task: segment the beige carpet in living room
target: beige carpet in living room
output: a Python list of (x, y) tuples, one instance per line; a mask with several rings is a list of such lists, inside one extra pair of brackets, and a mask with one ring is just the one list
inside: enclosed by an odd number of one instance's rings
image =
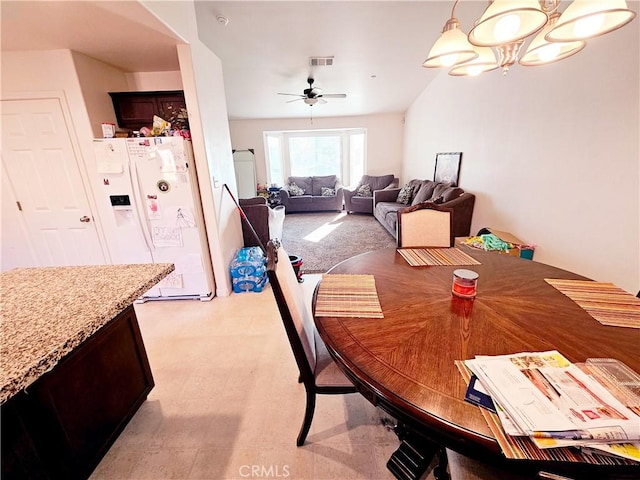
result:
[(353, 256), (370, 251), (385, 248), (392, 248), (396, 246), (395, 238), (371, 215), (357, 214), (348, 215), (344, 212), (308, 212), (306, 213), (287, 213), (284, 220), (282, 236), (282, 244), (286, 252), (291, 256), (299, 256), (302, 260), (302, 271), (306, 273), (323, 273), (338, 263)]

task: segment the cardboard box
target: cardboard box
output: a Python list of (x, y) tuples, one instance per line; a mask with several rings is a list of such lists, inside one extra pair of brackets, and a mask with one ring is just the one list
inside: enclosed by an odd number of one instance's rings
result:
[(514, 246), (518, 246), (521, 248), (515, 248), (504, 251), (497, 251), (495, 252), (514, 256), (518, 256), (521, 258), (532, 260), (535, 248), (527, 244), (508, 232), (500, 231), (493, 228), (483, 228), (478, 232), (478, 236), (481, 235), (490, 233), (494, 235), (504, 242), (513, 244)]

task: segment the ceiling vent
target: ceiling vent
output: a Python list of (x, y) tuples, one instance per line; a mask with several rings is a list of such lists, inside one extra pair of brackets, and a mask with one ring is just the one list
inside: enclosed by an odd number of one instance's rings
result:
[(332, 66), (334, 61), (334, 56), (328, 56), (324, 57), (310, 57), (309, 60), (309, 65), (312, 66)]

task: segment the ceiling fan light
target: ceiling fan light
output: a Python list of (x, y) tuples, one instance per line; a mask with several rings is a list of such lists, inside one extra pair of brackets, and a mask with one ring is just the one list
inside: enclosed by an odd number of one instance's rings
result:
[(547, 33), (553, 29), (559, 18), (560, 14), (556, 12), (549, 17), (549, 22), (530, 44), (525, 54), (520, 58), (519, 63), (524, 66), (535, 66), (550, 63), (564, 59), (577, 53), (586, 47), (586, 42), (580, 40), (568, 42), (550, 42), (545, 37)]
[(535, 0), (494, 0), (486, 9), (469, 33), (468, 38), (470, 43), (477, 46), (489, 47), (517, 41), (525, 38), (541, 29), (547, 22), (547, 14), (541, 9), (539, 1)]
[(427, 68), (450, 67), (470, 60), (477, 57), (478, 55), (468, 41), (467, 36), (459, 29), (460, 25), (457, 19), (453, 17), (447, 21), (447, 22), (440, 37), (432, 47), (428, 57), (425, 61), (422, 66)]
[(636, 13), (628, 8), (625, 0), (609, 0), (605, 1), (583, 0), (574, 0), (560, 17), (556, 25), (546, 34), (545, 38), (550, 41), (573, 41), (591, 38), (611, 32), (629, 23), (636, 17)]
[(478, 53), (478, 57), (462, 64), (459, 64), (449, 71), (449, 75), (456, 76), (476, 76), (489, 71), (495, 70), (499, 67), (494, 51), (489, 47), (475, 47), (476, 52)]

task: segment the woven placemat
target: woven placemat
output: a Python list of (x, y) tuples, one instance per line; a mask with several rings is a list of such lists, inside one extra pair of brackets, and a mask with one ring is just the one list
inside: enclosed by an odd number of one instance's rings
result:
[(546, 282), (571, 299), (601, 324), (609, 326), (619, 326), (633, 328), (640, 328), (640, 299), (611, 283), (577, 280), (553, 279), (545, 279)]
[(324, 274), (318, 288), (315, 312), (315, 316), (342, 317), (384, 318), (378, 297), (373, 275), (328, 274)]
[(478, 265), (481, 263), (456, 247), (452, 248), (434, 248), (422, 249), (402, 248), (397, 250), (411, 266), (462, 265)]

